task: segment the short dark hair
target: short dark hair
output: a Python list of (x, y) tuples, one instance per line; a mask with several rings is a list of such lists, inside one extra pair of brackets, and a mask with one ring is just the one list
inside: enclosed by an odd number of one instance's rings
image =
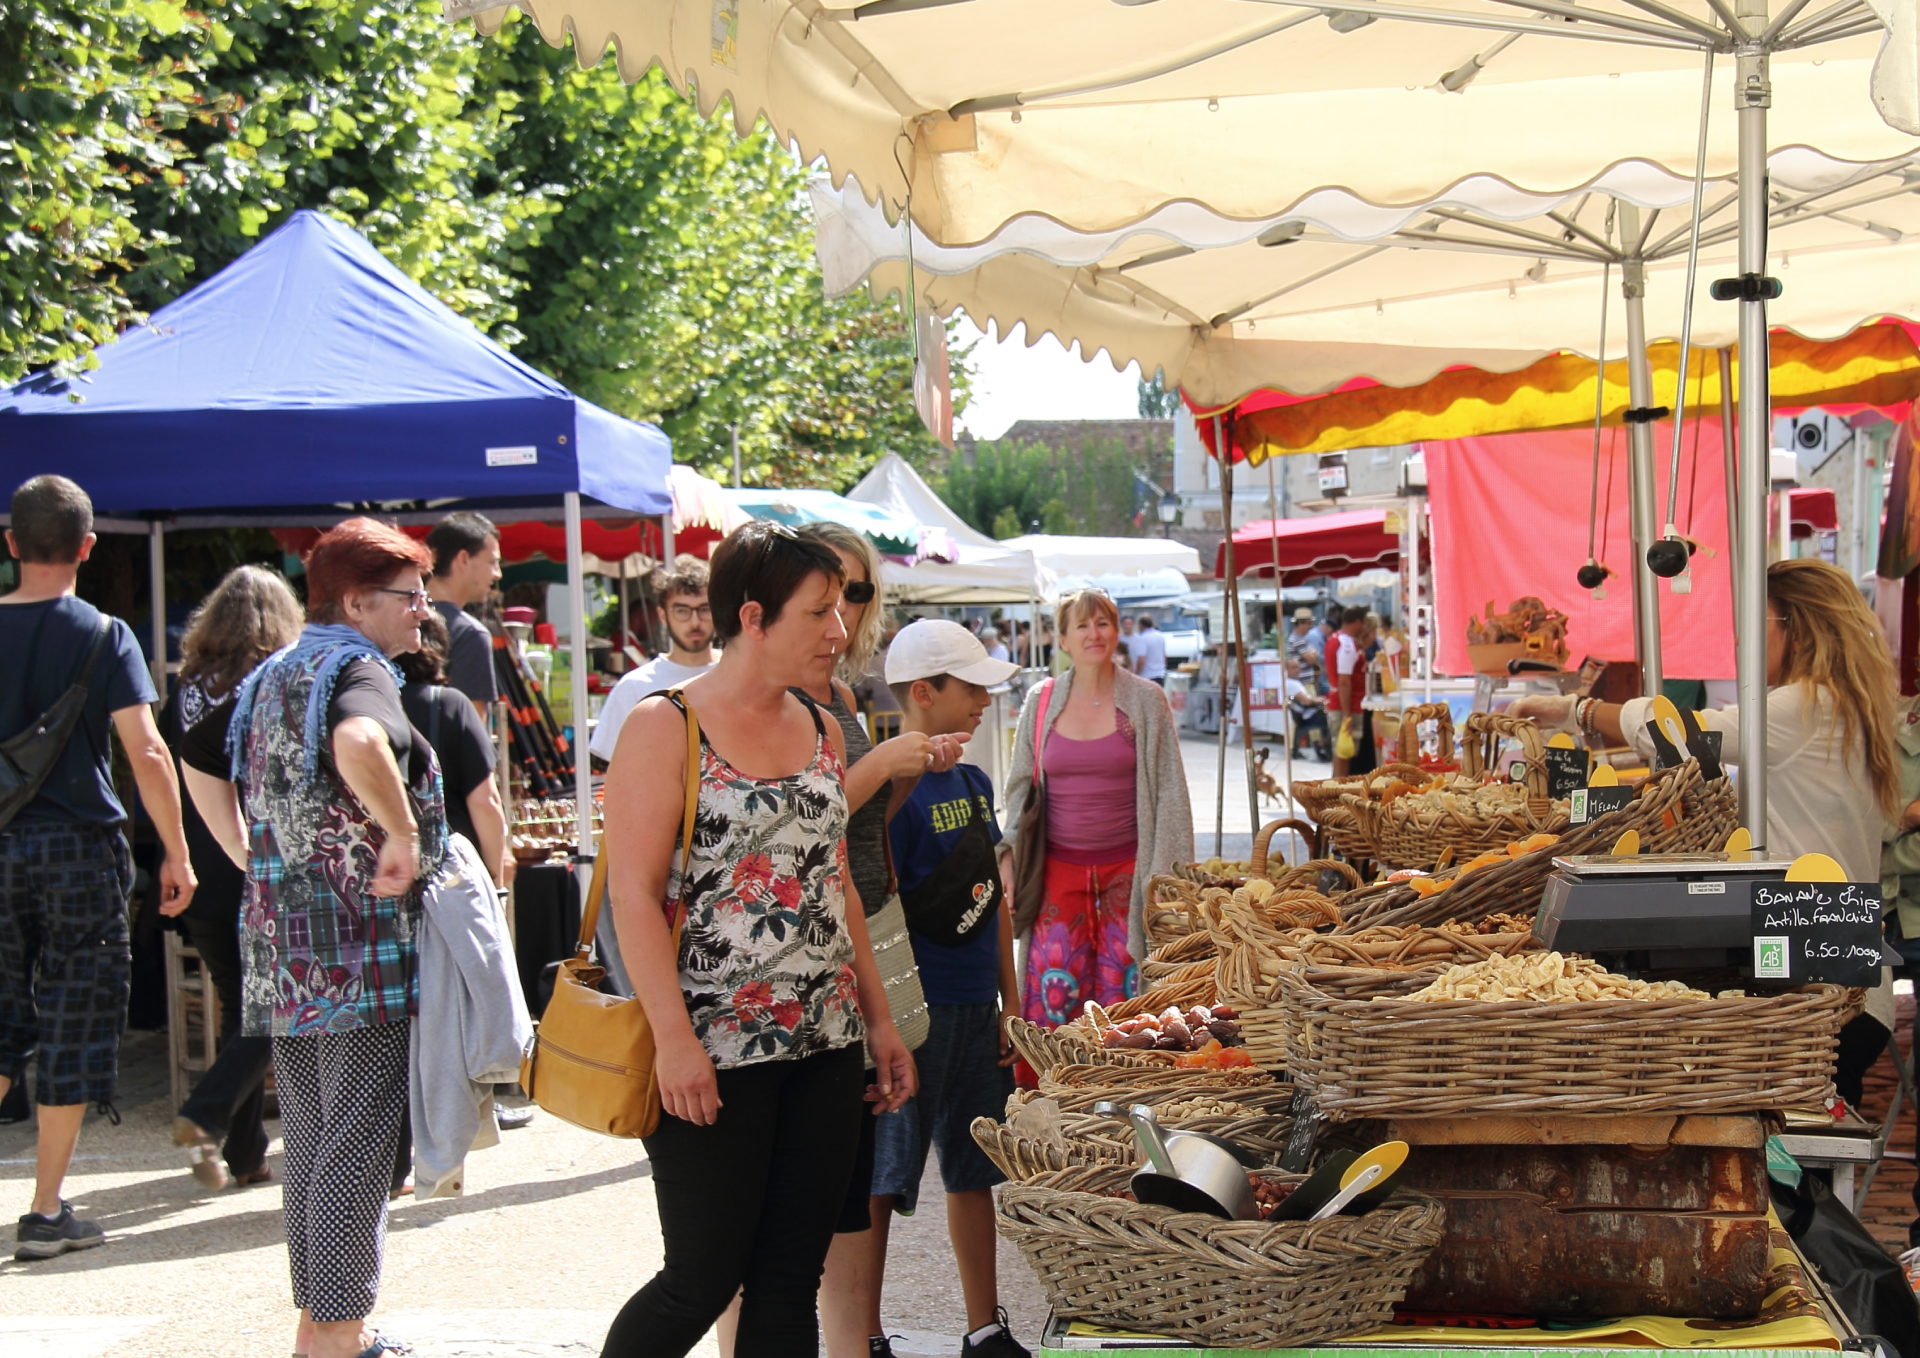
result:
[(14, 491), (11, 501), (11, 532), (23, 563), (68, 565), (78, 563), (85, 539), (93, 530), (93, 508), (90, 498), (77, 483), (57, 474), (43, 474), (29, 479)]
[(648, 576), (648, 589), (663, 608), (668, 600), (677, 595), (703, 595), (709, 591), (710, 571), (707, 563), (689, 554), (679, 554), (671, 565), (658, 567)]
[(943, 692), (951, 676), (945, 672), (913, 680), (890, 683), (887, 687), (903, 711), (909, 707), (911, 690), (914, 684), (923, 681), (930, 683), (936, 692)]
[(392, 657), (407, 684), (444, 684), (446, 680), (445, 662), (450, 646), (450, 634), (446, 623), (437, 610), (430, 610), (419, 622), (420, 642), (418, 649)]
[(1138, 625), (1151, 629), (1155, 626), (1154, 620), (1151, 615), (1142, 613), (1138, 616), (1137, 621)]
[(1364, 622), (1368, 616), (1368, 609), (1361, 605), (1350, 605), (1343, 610), (1340, 616), (1340, 624), (1344, 626), (1357, 622)]
[(838, 583), (845, 578), (838, 556), (820, 540), (805, 539), (783, 523), (756, 519), (733, 531), (715, 548), (711, 560), (708, 591), (715, 635), (724, 644), (741, 632), (740, 610), (750, 601), (762, 605), (762, 626), (776, 622), (789, 599), (809, 576), (819, 573)]
[(454, 560), (461, 552), (476, 553), (483, 549), (489, 541), (498, 541), (499, 535), (497, 527), (485, 516), (471, 511), (461, 511), (443, 517), (429, 532), (425, 540), (433, 555), (432, 572), (435, 576), (444, 576), (451, 570)]

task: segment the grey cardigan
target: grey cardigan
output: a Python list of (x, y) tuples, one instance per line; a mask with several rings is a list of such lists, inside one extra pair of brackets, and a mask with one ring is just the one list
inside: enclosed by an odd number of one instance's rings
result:
[[(1162, 688), (1115, 666), (1115, 702), (1135, 731), (1139, 775), (1135, 794), (1139, 846), (1129, 911), (1129, 949), (1136, 962), (1147, 956), (1144, 927), (1146, 888), (1150, 876), (1167, 872), (1173, 862), (1193, 859), (1193, 822), (1174, 716)], [(1017, 829), (1021, 812), (1032, 792), (1034, 777), (1034, 728), (1038, 685), (1027, 694), (1017, 728), (1004, 813), (1009, 848)], [(1055, 678), (1046, 718), (1049, 733), (1071, 695), (1072, 671)]]

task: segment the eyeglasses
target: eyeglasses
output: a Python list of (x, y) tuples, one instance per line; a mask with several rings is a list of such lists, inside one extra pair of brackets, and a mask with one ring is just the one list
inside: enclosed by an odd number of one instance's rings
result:
[(696, 606), (675, 603), (669, 606), (668, 612), (675, 621), (690, 622), (696, 619), (710, 620), (712, 615), (711, 606), (706, 604)]
[(846, 602), (855, 605), (864, 605), (872, 601), (876, 594), (876, 586), (871, 580), (849, 580), (843, 587), (842, 593)]
[(404, 590), (387, 587), (378, 587), (376, 592), (398, 596), (407, 599), (409, 610), (418, 612), (424, 610), (428, 603), (428, 595), (425, 589)]

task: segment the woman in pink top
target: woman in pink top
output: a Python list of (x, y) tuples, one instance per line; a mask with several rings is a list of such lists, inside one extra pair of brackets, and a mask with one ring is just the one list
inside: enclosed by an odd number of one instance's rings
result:
[(1022, 1007), (1024, 1018), (1044, 1026), (1057, 1026), (1079, 1015), (1088, 999), (1110, 1005), (1139, 991), (1136, 960), (1144, 955), (1145, 881), (1192, 854), (1192, 821), (1175, 722), (1163, 690), (1114, 663), (1119, 647), (1119, 615), (1106, 593), (1087, 589), (1061, 601), (1059, 643), (1074, 663), (1070, 672), (1039, 686), (1028, 696), (1020, 719), (1007, 795), (1006, 824), (1015, 827), (1038, 778), (1046, 788), (1045, 890), (1037, 912), (1015, 915), (1015, 934), (1027, 936)]

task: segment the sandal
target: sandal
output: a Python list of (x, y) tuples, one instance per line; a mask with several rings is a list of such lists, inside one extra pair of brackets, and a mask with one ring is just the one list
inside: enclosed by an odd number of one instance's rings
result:
[[(245, 1188), (273, 1182), (274, 1177), (270, 1167), (263, 1165), (252, 1171), (231, 1173), (230, 1179), (232, 1188)], [(296, 1355), (296, 1358), (305, 1358), (305, 1355)]]
[(172, 1122), (171, 1137), (176, 1145), (188, 1148), (191, 1174), (202, 1186), (211, 1191), (218, 1191), (225, 1188), (230, 1180), (228, 1172), (221, 1159), (220, 1145), (210, 1133), (186, 1117), (176, 1116)]
[(357, 1358), (381, 1358), (385, 1354), (408, 1355), (413, 1353), (411, 1346), (401, 1341), (393, 1339), (383, 1334), (376, 1334), (372, 1343), (357, 1356)]

